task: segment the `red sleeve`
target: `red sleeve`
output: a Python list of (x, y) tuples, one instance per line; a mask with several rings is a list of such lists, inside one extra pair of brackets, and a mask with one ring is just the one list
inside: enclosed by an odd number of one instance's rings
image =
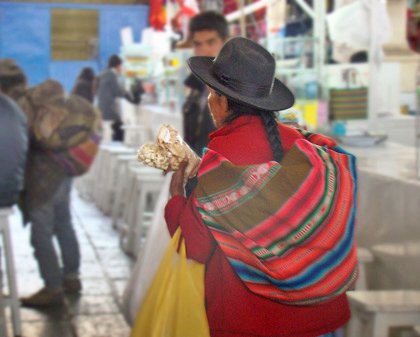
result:
[(165, 218), (169, 232), (171, 236), (172, 237), (175, 233), (179, 225), (179, 219), (187, 200), (184, 196), (178, 195), (173, 197), (168, 201), (168, 202), (165, 207)]
[(206, 263), (212, 254), (216, 245), (215, 241), (207, 227), (202, 220), (194, 203), (193, 194), (188, 200), (184, 197), (180, 196), (176, 196), (170, 199), (165, 208), (165, 217), (169, 231), (173, 235), (179, 226), (181, 227), (182, 235), (185, 241), (187, 256), (201, 263)]

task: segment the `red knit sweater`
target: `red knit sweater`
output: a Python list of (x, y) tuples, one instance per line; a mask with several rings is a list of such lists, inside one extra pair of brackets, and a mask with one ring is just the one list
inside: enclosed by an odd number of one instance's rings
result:
[[(335, 330), (346, 323), (350, 316), (350, 312), (346, 295), (342, 295), (326, 303), (310, 306), (293, 306), (281, 304), (259, 296), (249, 291), (235, 273), (203, 222), (194, 205), (192, 196), (188, 200), (181, 196), (175, 196), (169, 200), (165, 210), (165, 216), (169, 230), (172, 236), (177, 227), (181, 226), (189, 257), (206, 264), (205, 283), (205, 293), (206, 307), (211, 337), (315, 337)], [(246, 165), (265, 162), (272, 159), (272, 152), (262, 123), (259, 117), (253, 116), (244, 116), (235, 120), (227, 126), (216, 131), (210, 135), (209, 148), (218, 152), (237, 165)], [(295, 140), (302, 137), (299, 132), (292, 128), (283, 125), (279, 127), (283, 148), (287, 153)]]

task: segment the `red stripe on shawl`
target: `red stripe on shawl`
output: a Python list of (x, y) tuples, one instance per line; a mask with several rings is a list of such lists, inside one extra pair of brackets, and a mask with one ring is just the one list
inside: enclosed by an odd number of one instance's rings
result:
[[(269, 245), (273, 236), (280, 237), (299, 227), (303, 220), (309, 216), (313, 212), (313, 208), (305, 207), (302, 208), (302, 203), (305, 202), (303, 206), (307, 206), (307, 200), (312, 200), (311, 204), (317, 204), (325, 192), (325, 183), (324, 185), (326, 171), (323, 162), (311, 144), (304, 140), (300, 141), (297, 145), (301, 148), (306, 147), (309, 152), (308, 156), (312, 166), (307, 177), (296, 192), (291, 197), (279, 210), (276, 214), (259, 224), (253, 229), (245, 233), (261, 245)], [(304, 196), (304, 199), (299, 199), (294, 196), (298, 194)]]
[[(248, 282), (249, 288), (256, 289), (260, 289), (256, 292), (272, 296), (273, 298), (273, 294), (277, 294), (275, 297), (280, 300), (288, 299), (301, 300), (310, 300), (306, 297), (308, 292), (315, 294), (314, 297), (322, 297), (329, 293), (339, 290), (340, 286), (346, 282), (357, 265), (357, 255), (356, 251), (353, 247), (348, 256), (341, 262), (333, 272), (327, 274), (323, 279), (318, 281), (313, 285), (299, 289), (280, 289), (282, 293), (279, 293), (279, 289), (273, 285)], [(346, 262), (350, 260), (350, 264)], [(348, 285), (350, 288), (351, 284)]]
[(202, 160), (198, 169), (198, 177), (200, 177), (212, 170), (216, 169), (219, 165), (227, 160), (219, 155), (218, 154), (217, 152), (210, 150), (208, 150), (205, 155), (205, 160)]
[[(318, 282), (314, 285), (297, 290), (293, 290), (298, 292), (293, 295), (288, 294), (286, 290), (279, 294), (276, 287), (272, 285), (253, 284), (253, 288), (262, 288), (273, 297), (273, 293), (277, 293), (276, 298), (280, 300), (288, 299), (305, 300), (307, 295), (306, 296), (308, 290), (315, 294), (320, 294), (315, 296), (323, 297), (324, 295), (338, 290), (338, 287), (346, 281), (357, 263), (356, 250), (352, 248), (350, 255), (334, 270), (324, 276), (323, 280)], [(230, 256), (235, 256), (236, 259), (256, 268), (260, 269), (263, 265), (253, 255), (240, 250), (240, 244), (239, 244), (229, 236), (217, 231), (214, 235), (217, 236), (217, 241), (223, 246), (223, 250)], [(298, 294), (301, 292), (305, 292), (303, 297)], [(272, 276), (274, 273), (265, 273)], [(287, 277), (278, 277), (279, 280)], [(345, 262), (350, 259), (350, 264)], [(325, 288), (327, 284), (329, 288)]]
[[(333, 203), (337, 205), (337, 200), (339, 199), (343, 192), (347, 193), (351, 186), (352, 182), (350, 177), (345, 177), (340, 173), (338, 173), (338, 177), (334, 177), (336, 181), (336, 184), (340, 186), (340, 181), (342, 181), (343, 179), (343, 183), (346, 183), (346, 187), (342, 186), (340, 188), (336, 188), (335, 202), (334, 200)], [(282, 234), (289, 232), (288, 228), (282, 232), (280, 232), (279, 236), (276, 236), (278, 232), (274, 232), (275, 237), (278, 237)], [(342, 172), (343, 170), (341, 166), (336, 164), (336, 168), (338, 172)], [(330, 218), (331, 218), (332, 214), (323, 221), (325, 223), (331, 222)], [(332, 172), (333, 168), (331, 168), (330, 171), (330, 176), (334, 175), (334, 172)], [(334, 189), (334, 185), (329, 188)], [(313, 208), (309, 211), (313, 212)], [(333, 165), (329, 163), (328, 165)], [(346, 178), (350, 178), (346, 180), (345, 181)], [(347, 187), (348, 186), (349, 189), (348, 190)]]
[[(302, 223), (314, 210), (314, 206), (318, 205), (320, 201), (325, 193), (325, 188), (326, 170), (323, 161), (316, 155), (312, 152), (310, 160), (313, 166), (308, 176), (303, 183), (291, 198), (271, 217), (260, 224), (254, 229), (245, 233), (254, 239), (260, 245), (265, 246), (270, 244), (273, 237), (281, 237), (298, 228)], [(303, 196), (303, 198), (297, 198), (296, 195)]]
[[(306, 245), (324, 247), (328, 249), (332, 249), (338, 244), (337, 239), (342, 238), (347, 226), (348, 217), (353, 207), (346, 207), (352, 204), (353, 198), (350, 197), (349, 191), (352, 187), (352, 183), (351, 178), (346, 175), (340, 174), (340, 189), (339, 189), (334, 203), (338, 205), (343, 205), (343, 207), (338, 207), (337, 212), (333, 212), (329, 218), (325, 219), (326, 223), (322, 225), (317, 235), (313, 235), (313, 239), (308, 241), (304, 246), (300, 246), (299, 249), (291, 249), (289, 253), (281, 261), (270, 263), (268, 260), (267, 265), (276, 270), (277, 268), (284, 269), (287, 275), (292, 276), (301, 272), (303, 267), (308, 264), (308, 262), (320, 260), (321, 258), (327, 251), (320, 249), (312, 250), (306, 255), (302, 256), (302, 249), (304, 249)], [(284, 265), (282, 264), (288, 261), (294, 261), (293, 266)], [(297, 264), (296, 260), (301, 261)]]
[[(309, 251), (309, 254), (302, 256), (302, 250), (304, 246), (297, 250), (292, 249), (290, 253), (279, 261), (271, 263), (268, 259), (263, 266), (258, 259), (251, 253), (246, 253), (242, 252), (241, 245), (236, 241), (228, 236), (223, 236), (222, 244), (223, 248), (227, 255), (234, 256), (235, 258), (253, 266), (257, 266), (267, 271), (266, 273), (271, 276), (280, 274), (281, 278), (295, 276), (301, 272), (303, 267), (308, 265), (308, 261), (317, 261), (328, 251), (320, 249)], [(317, 241), (312, 240), (307, 243), (314, 247), (318, 241), (321, 247), (331, 248), (343, 234), (346, 228), (346, 223), (342, 222), (346, 220), (351, 208), (347, 207), (341, 207), (337, 213), (334, 213), (330, 219), (326, 219), (327, 223), (321, 226), (320, 232), (315, 235)], [(342, 205), (345, 199), (349, 196), (347, 187), (351, 187), (352, 182), (348, 175), (339, 174), (341, 177), (340, 189), (338, 189), (335, 202)], [(242, 236), (237, 231), (234, 236), (243, 243), (248, 242), (247, 238)], [(293, 270), (287, 261), (295, 261)], [(342, 171), (343, 167), (340, 165), (337, 170)], [(352, 202), (352, 198), (349, 198), (346, 204)], [(223, 244), (224, 243), (232, 247), (227, 248)]]
[(240, 243), (228, 234), (215, 230), (211, 230), (212, 234), (222, 249), (226, 256), (234, 256), (236, 260), (244, 262), (255, 267), (257, 266), (261, 267), (262, 265), (260, 261), (256, 259), (254, 255), (246, 250), (244, 250)]
[[(302, 288), (297, 292), (304, 292), (306, 296), (307, 293), (320, 294), (315, 296), (323, 297), (325, 295), (339, 290), (342, 285), (345, 284), (349, 277), (351, 277), (354, 270), (357, 264), (357, 258), (356, 251), (353, 247), (349, 254), (336, 268), (325, 275), (322, 279), (311, 285), (307, 287)], [(271, 285), (273, 291), (278, 288)], [(352, 286), (349, 283), (348, 287)], [(281, 299), (280, 295), (278, 298)]]

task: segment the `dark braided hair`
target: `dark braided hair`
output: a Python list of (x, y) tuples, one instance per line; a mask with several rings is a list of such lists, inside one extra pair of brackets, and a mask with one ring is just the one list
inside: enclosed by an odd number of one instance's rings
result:
[(260, 116), (263, 122), (266, 132), (268, 139), (272, 149), (273, 155), (275, 161), (280, 162), (283, 157), (284, 153), (282, 145), (278, 128), (278, 124), (274, 112), (270, 111), (267, 111), (239, 103), (227, 97), (228, 103), (228, 108), (231, 113), (226, 119), (225, 117), (224, 123), (227, 124), (231, 122), (235, 119), (243, 115), (256, 115)]
[(264, 124), (269, 141), (273, 152), (274, 160), (280, 162), (283, 157), (284, 153), (283, 148), (280, 137), (280, 134), (278, 128), (278, 124), (274, 112), (270, 111), (264, 111), (260, 114)]

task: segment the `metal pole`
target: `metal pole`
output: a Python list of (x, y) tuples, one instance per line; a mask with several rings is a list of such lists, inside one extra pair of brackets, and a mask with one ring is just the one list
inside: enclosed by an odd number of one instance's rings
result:
[(323, 87), (323, 83), (325, 83), (324, 74), (325, 63), (326, 31), (326, 18), (325, 20), (326, 9), (325, 0), (315, 0), (314, 5), (314, 9), (315, 17), (313, 21), (314, 29), (313, 35), (314, 41), (314, 66), (316, 70), (317, 75), (317, 79), (320, 87), (320, 92), (321, 98), (327, 98), (327, 94)]
[(298, 4), (301, 8), (301, 9), (305, 11), (305, 13), (309, 16), (314, 20), (316, 20), (316, 14), (314, 10), (308, 5), (307, 4), (304, 0), (295, 0), (296, 4)]
[[(234, 20), (240, 19), (241, 16), (247, 15), (267, 6), (268, 6), (271, 1), (272, 0), (261, 0), (259, 1), (246, 6), (244, 6), (243, 1), (244, 0), (236, 0), (237, 6), (238, 4), (239, 9), (227, 15), (226, 16), (226, 20), (229, 22), (236, 21)], [(242, 3), (242, 8), (241, 6)]]
[[(377, 123), (376, 104), (377, 106), (377, 77), (379, 70), (378, 48), (378, 44), (374, 37), (377, 36), (376, 32), (376, 28), (374, 24), (376, 14), (374, 10), (375, 6), (371, 3), (366, 2), (370, 9), (369, 14), (369, 19), (370, 43), (368, 56), (369, 60), (369, 70), (368, 74), (369, 78), (368, 97), (368, 130), (373, 131)], [(378, 0), (372, 0), (375, 1), (380, 1)]]
[(241, 36), (246, 37), (246, 27), (245, 20), (246, 18), (244, 8), (244, 0), (239, 0), (240, 18), (240, 24)]

